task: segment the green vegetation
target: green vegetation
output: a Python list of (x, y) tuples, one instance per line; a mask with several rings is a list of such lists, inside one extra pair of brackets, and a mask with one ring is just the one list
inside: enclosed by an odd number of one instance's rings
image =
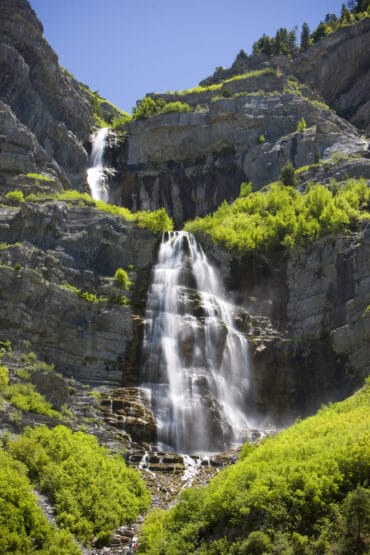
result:
[(222, 97), (224, 98), (229, 96), (227, 92), (225, 97), (224, 91), (229, 89), (224, 89), (224, 86), (232, 82), (270, 74), (275, 76), (276, 72), (275, 68), (268, 67), (260, 70), (255, 70), (236, 75), (230, 78), (225, 80), (220, 83), (207, 86), (197, 86), (193, 88), (180, 91), (177, 91), (173, 94), (184, 95), (207, 92), (212, 91), (221, 91)]
[(6, 389), (9, 383), (9, 371), (7, 367), (3, 365), (0, 365), (0, 394), (4, 392)]
[(300, 51), (305, 51), (313, 44), (321, 40), (338, 29), (355, 23), (360, 20), (370, 16), (370, 4), (369, 0), (350, 0), (346, 5), (342, 3), (341, 13), (339, 17), (332, 13), (326, 14), (325, 20), (320, 22), (317, 28), (311, 34), (308, 24), (304, 22), (301, 29), (300, 44), (298, 49), (295, 30), (290, 31), (285, 28), (279, 28), (274, 37), (270, 37), (265, 34), (253, 44), (253, 54), (263, 53), (269, 57), (280, 55), (295, 56)]
[(68, 290), (73, 292), (74, 293), (79, 297), (84, 300), (91, 303), (95, 303), (104, 302), (108, 301), (108, 298), (106, 297), (97, 296), (96, 293), (91, 292), (87, 291), (84, 291), (68, 283), (64, 283), (61, 287)]
[(284, 185), (293, 187), (297, 185), (297, 180), (294, 167), (292, 163), (289, 161), (282, 167), (280, 176), (280, 180)]
[(27, 172), (26, 177), (39, 181), (54, 181), (54, 178), (42, 174), (34, 173), (28, 173)]
[(122, 268), (118, 268), (115, 273), (114, 278), (115, 283), (123, 289), (128, 290), (132, 284), (132, 283), (129, 278), (127, 272)]
[(4, 199), (10, 204), (15, 206), (20, 204), (25, 200), (23, 192), (19, 190), (14, 190), (6, 193)]
[(75, 543), (71, 534), (67, 530), (58, 531), (49, 523), (39, 507), (26, 474), (26, 467), (15, 459), (9, 454), (0, 449), (0, 552), (4, 554), (12, 553), (21, 554), (29, 553), (55, 555), (77, 555), (82, 552)]
[(149, 495), (138, 473), (127, 467), (120, 455), (110, 456), (107, 450), (99, 445), (97, 439), (82, 432), (75, 433), (63, 426), (58, 426), (51, 430), (44, 426), (33, 429), (28, 428), (22, 436), (9, 444), (9, 450), (13, 457), (23, 463), (27, 468), (30, 479), (40, 490), (52, 500), (55, 506), (57, 522), (60, 527), (70, 531), (81, 541), (88, 545), (95, 536), (102, 543), (108, 539), (112, 530), (124, 523), (133, 521), (139, 513), (147, 509), (149, 502)]
[(369, 416), (370, 379), (363, 388), (345, 401), (322, 408), (317, 415), (299, 422), (274, 437), (267, 438), (257, 447), (245, 446), (238, 462), (218, 474), (207, 487), (187, 489), (182, 493), (176, 506), (169, 511), (155, 510), (148, 516), (142, 530), (142, 552), (152, 555), (195, 553), (202, 555), (247, 554), (307, 554), (341, 553), (345, 554), (366, 553), (370, 539), (369, 491), (367, 484), (370, 468)]
[(216, 212), (203, 218), (197, 218), (185, 225), (185, 229), (196, 234), (207, 234), (216, 242), (235, 252), (243, 253), (256, 250), (265, 251), (272, 248), (297, 246), (316, 239), (326, 234), (347, 229), (361, 218), (370, 216), (368, 210), (370, 198), (370, 192), (364, 179), (353, 179), (347, 181), (344, 186), (332, 191), (320, 184), (311, 184), (304, 195), (295, 189), (280, 182), (272, 184), (266, 190), (247, 194), (243, 184), (242, 193), (231, 206), (225, 200)]
[(56, 195), (48, 194), (30, 194), (24, 200), (31, 202), (44, 202), (56, 200), (61, 200), (79, 206), (90, 206), (107, 213), (120, 217), (129, 222), (136, 223), (141, 229), (148, 229), (155, 234), (165, 231), (173, 230), (173, 221), (168, 215), (164, 207), (155, 211), (140, 211), (133, 213), (128, 208), (106, 203), (102, 201), (94, 201), (88, 193), (84, 193), (74, 190), (67, 190)]
[(190, 112), (192, 109), (189, 104), (178, 101), (172, 102), (166, 102), (163, 98), (154, 99), (151, 97), (147, 96), (141, 100), (137, 107), (134, 109), (133, 116), (134, 119), (139, 119), (148, 118), (155, 115), (172, 112)]
[(51, 404), (44, 398), (44, 396), (37, 392), (34, 385), (29, 383), (16, 383), (5, 388), (4, 394), (11, 404), (22, 411), (45, 415), (54, 418), (61, 419), (61, 414), (52, 408)]
[(307, 124), (304, 118), (302, 117), (299, 121), (297, 125), (297, 132), (304, 132), (306, 130), (307, 126)]

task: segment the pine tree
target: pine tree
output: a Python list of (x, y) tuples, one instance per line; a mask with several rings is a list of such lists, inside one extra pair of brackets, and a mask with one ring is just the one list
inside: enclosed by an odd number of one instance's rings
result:
[(300, 49), (303, 51), (307, 50), (310, 44), (310, 30), (308, 25), (305, 21), (302, 26), (301, 34)]

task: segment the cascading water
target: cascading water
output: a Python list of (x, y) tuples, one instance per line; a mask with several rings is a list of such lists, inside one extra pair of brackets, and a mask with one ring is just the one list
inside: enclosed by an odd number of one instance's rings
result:
[(248, 433), (248, 424), (245, 412), (245, 399), (249, 383), (248, 342), (233, 326), (233, 313), (237, 308), (225, 300), (220, 280), (214, 268), (210, 265), (204, 252), (191, 234), (184, 232), (170, 232), (163, 235), (148, 294), (144, 333), (142, 376), (143, 384), (150, 392), (152, 408), (156, 417), (158, 440), (162, 446), (183, 453), (203, 453), (226, 450), (232, 443), (244, 441)]
[(100, 200), (107, 202), (109, 197), (108, 186), (108, 176), (111, 171), (111, 169), (104, 166), (103, 161), (103, 157), (109, 130), (108, 128), (101, 128), (92, 135), (92, 150), (90, 158), (91, 165), (87, 172), (87, 179), (92, 198), (95, 200)]

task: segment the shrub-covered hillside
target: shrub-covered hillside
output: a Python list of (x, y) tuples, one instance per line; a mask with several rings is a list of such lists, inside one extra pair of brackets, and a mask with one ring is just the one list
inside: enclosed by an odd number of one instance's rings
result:
[(297, 423), (289, 429), (265, 440), (257, 448), (246, 444), (237, 463), (219, 474), (207, 487), (186, 490), (175, 507), (169, 511), (153, 511), (143, 527), (142, 552), (154, 555), (213, 554), (273, 554), (366, 553), (369, 546), (370, 518), (370, 493), (367, 482), (370, 469), (370, 424), (369, 420), (370, 380), (364, 387), (345, 401), (322, 408), (317, 415)]
[(369, 217), (368, 208), (370, 192), (364, 179), (355, 180), (349, 180), (340, 188), (335, 180), (330, 188), (312, 183), (304, 195), (293, 187), (286, 186), (281, 182), (274, 183), (265, 190), (252, 193), (250, 184), (242, 184), (241, 193), (234, 203), (230, 205), (225, 201), (215, 213), (187, 223), (185, 229), (195, 234), (204, 233), (214, 240), (230, 249), (241, 253), (254, 250), (263, 251), (273, 248), (296, 246), (314, 240), (327, 233), (343, 231), (362, 218)]

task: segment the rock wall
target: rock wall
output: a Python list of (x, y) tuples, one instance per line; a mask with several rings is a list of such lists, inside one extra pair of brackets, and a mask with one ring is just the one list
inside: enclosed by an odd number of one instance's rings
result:
[[(344, 157), (366, 152), (367, 141), (361, 137), (355, 128), (329, 110), (298, 94), (292, 93), (282, 93), (271, 95), (258, 93), (253, 95), (239, 96), (211, 102), (207, 108), (188, 113), (170, 113), (132, 122), (128, 127), (128, 134), (123, 147), (125, 153), (118, 163), (119, 173), (115, 181), (115, 191), (121, 186), (123, 204), (133, 209), (155, 209), (164, 205), (173, 216), (178, 227), (188, 219), (204, 215), (216, 209), (224, 199), (230, 201), (237, 197), (242, 181), (251, 181), (255, 190), (278, 178), (282, 167), (290, 160), (297, 167), (311, 164), (318, 159), (329, 159), (335, 152)], [(298, 123), (303, 116), (308, 128), (305, 132), (296, 132)], [(370, 174), (366, 166), (366, 176)]]
[(9, 105), (20, 121), (34, 133), (40, 144), (47, 152), (64, 170), (73, 186), (82, 188), (86, 180), (87, 153), (82, 143), (88, 142), (93, 120), (91, 107), (87, 98), (83, 95), (77, 82), (59, 67), (57, 56), (43, 37), (43, 28), (27, 0), (2, 0), (1, 5), (0, 32), (0, 100)]
[[(306, 416), (316, 411), (322, 403), (343, 399), (360, 386), (370, 370), (370, 299), (369, 232), (366, 222), (359, 230), (348, 235), (329, 236), (300, 249), (240, 260), (223, 259), (223, 271), (236, 300), (247, 310), (250, 317), (241, 323), (241, 328), (250, 338), (252, 367), (251, 388), (248, 403), (258, 422), (275, 422), (285, 425), (299, 416)], [(222, 260), (215, 252), (214, 259)]]
[[(118, 385), (134, 381), (131, 368), (135, 368), (137, 381), (138, 353), (132, 346), (136, 344), (134, 329), (140, 332), (139, 322), (143, 311), (143, 282), (145, 290), (156, 247), (156, 238), (148, 231), (136, 229), (119, 218), (97, 211), (90, 207), (69, 206), (63, 202), (25, 203), (19, 208), (0, 208), (0, 335), (21, 348), (23, 341), (29, 341), (38, 356), (56, 365), (57, 370), (88, 383), (105, 383)], [(127, 268), (136, 285), (129, 294), (116, 287), (113, 279), (114, 271), (120, 267)], [(66, 284), (97, 295), (97, 301), (93, 302), (83, 299), (73, 290), (66, 288)], [(130, 306), (117, 305), (117, 299), (124, 294), (129, 296)]]

